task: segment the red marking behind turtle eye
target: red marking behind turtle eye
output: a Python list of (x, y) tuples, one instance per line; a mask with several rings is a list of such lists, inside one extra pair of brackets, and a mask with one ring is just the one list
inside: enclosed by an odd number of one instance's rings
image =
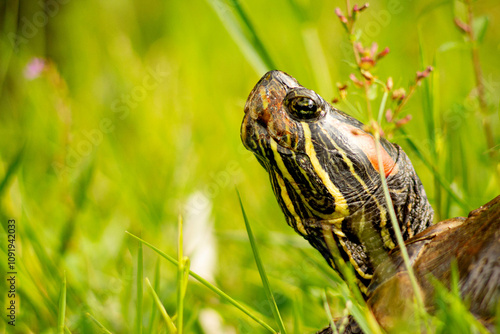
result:
[[(379, 163), (376, 150), (375, 141), (373, 137), (366, 132), (362, 131), (357, 128), (347, 124), (343, 124), (347, 131), (346, 132), (349, 138), (349, 142), (356, 144), (367, 157), (374, 169), (378, 172), (379, 170)], [(393, 175), (397, 173), (397, 168), (395, 162), (385, 149), (381, 146), (382, 163), (384, 172), (386, 177), (392, 174)]]

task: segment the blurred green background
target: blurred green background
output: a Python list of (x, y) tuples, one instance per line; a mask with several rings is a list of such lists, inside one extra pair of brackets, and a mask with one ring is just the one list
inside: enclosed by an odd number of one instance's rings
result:
[[(302, 333), (311, 333), (327, 324), (319, 291), (333, 283), (313, 265), (322, 258), (288, 228), (273, 195), (266, 173), (243, 147), (238, 136), (245, 100), (256, 81), (270, 68), (256, 53), (255, 44), (233, 2), (212, 0), (171, 1), (147, 0), (97, 1), (51, 0), (43, 1), (3, 1), (0, 5), (0, 214), (0, 267), (7, 273), (7, 219), (16, 219), (17, 318), (15, 328), (6, 324), (6, 315), (2, 315), (0, 333), (56, 333), (59, 293), (65, 273), (67, 281), (66, 327), (73, 333), (99, 333), (99, 327), (85, 314), (89, 313), (113, 333), (133, 333), (140, 322), (145, 333), (167, 332), (145, 287), (142, 319), (136, 319), (138, 243), (124, 232), (131, 231), (171, 255), (176, 255), (178, 214), (185, 216), (185, 253), (192, 258), (193, 268), (233, 297), (260, 313), (267, 322), (274, 324), (249, 245), (235, 190), (237, 186), (251, 221), (268, 274), (286, 325)], [(464, 15), (464, 4), (457, 1), (370, 0), (370, 8), (360, 16), (358, 27), (367, 46), (376, 41), (381, 49), (387, 45), (391, 50), (375, 72), (382, 80), (392, 75), (396, 87), (406, 87), (423, 67), (432, 64), (433, 128), (424, 117), (426, 103), (421, 86), (403, 111), (414, 119), (404, 127), (408, 137), (398, 132), (393, 139), (407, 151), (422, 179), (432, 204), (439, 200), (438, 215), (443, 218), (469, 213), (435, 182), (435, 175), (406, 144), (409, 137), (469, 210), (477, 207), (499, 194), (498, 157), (490, 158), (482, 125), (485, 119), (492, 125), (496, 146), (500, 141), (499, 121), (500, 77), (500, 3), (496, 0), (474, 1), (475, 17), (487, 16), (489, 24), (479, 47), (489, 108), (486, 116), (479, 112), (469, 46), (452, 20)], [(336, 82), (348, 82), (353, 54), (346, 46), (347, 37), (333, 10), (338, 6), (345, 10), (344, 1), (270, 1), (256, 0), (239, 2), (275, 67), (288, 73), (329, 100), (337, 95)], [(185, 332), (190, 333), (265, 333), (259, 325), (195, 281), (190, 281), (186, 298)], [(170, 315), (176, 312), (176, 268), (145, 247), (143, 276), (156, 282), (157, 292)], [(6, 280), (1, 280), (0, 298), (8, 305)], [(362, 100), (350, 86), (349, 99), (354, 106)], [(341, 108), (366, 122), (367, 117), (341, 104)]]

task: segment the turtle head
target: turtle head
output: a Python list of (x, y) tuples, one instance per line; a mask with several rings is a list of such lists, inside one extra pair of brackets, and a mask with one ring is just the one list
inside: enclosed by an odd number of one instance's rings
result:
[[(274, 191), (287, 217), (292, 220), (312, 218), (320, 220), (340, 220), (349, 216), (361, 208), (374, 191), (380, 188), (379, 165), (373, 136), (365, 131), (362, 123), (333, 107), (320, 96), (313, 91), (303, 87), (292, 77), (282, 71), (272, 71), (265, 74), (251, 92), (245, 106), (245, 117), (242, 125), (241, 134), (244, 145), (255, 154), (257, 158), (270, 174)], [(384, 139), (381, 146), (382, 168), (386, 176), (398, 173), (398, 150)]]
[[(265, 74), (251, 91), (245, 106), (245, 114), (241, 130), (242, 140), (247, 149), (251, 150), (269, 173), (274, 193), (290, 225), (312, 243), (317, 239), (317, 235), (326, 231), (345, 246), (339, 250), (352, 262), (357, 262), (355, 253), (365, 256), (365, 243), (360, 240), (360, 233), (368, 230), (381, 240), (381, 247), (389, 249), (394, 248), (395, 240), (382, 191), (380, 170), (385, 173), (400, 223), (408, 233), (414, 228), (420, 231), (419, 222), (411, 222), (412, 226), (406, 226), (408, 212), (415, 208), (408, 201), (408, 196), (414, 192), (414, 186), (423, 188), (406, 155), (400, 147), (381, 139), (379, 149), (382, 158), (378, 159), (375, 139), (358, 120), (336, 109), (313, 91), (302, 86), (292, 77), (282, 71), (272, 71)], [(317, 248), (329, 246), (312, 244)], [(423, 197), (428, 205), (424, 192)], [(424, 225), (428, 224), (427, 216)]]

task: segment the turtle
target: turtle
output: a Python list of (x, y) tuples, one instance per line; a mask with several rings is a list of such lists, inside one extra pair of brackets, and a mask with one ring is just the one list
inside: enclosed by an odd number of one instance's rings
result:
[[(395, 329), (398, 317), (409, 315), (413, 291), (390, 218), (388, 205), (384, 197), (381, 174), (385, 175), (391, 201), (416, 279), (427, 309), (432, 313), (436, 280), (449, 287), (455, 263), (458, 269), (460, 294), (468, 300), (471, 312), (487, 326), (491, 326), (500, 297), (500, 196), (464, 217), (452, 218), (433, 225), (434, 213), (423, 186), (409, 158), (400, 146), (380, 137), (378, 152), (376, 139), (359, 120), (335, 108), (315, 92), (300, 85), (296, 79), (282, 71), (274, 70), (265, 74), (253, 88), (244, 106), (244, 116), (241, 128), (241, 138), (245, 147), (252, 152), (268, 173), (273, 192), (288, 224), (318, 250), (332, 268), (339, 271), (343, 263), (349, 263), (355, 273), (355, 282), (375, 317), (384, 329)], [(350, 317), (344, 333), (361, 331), (354, 320)], [(320, 333), (329, 333), (333, 329), (327, 328)]]

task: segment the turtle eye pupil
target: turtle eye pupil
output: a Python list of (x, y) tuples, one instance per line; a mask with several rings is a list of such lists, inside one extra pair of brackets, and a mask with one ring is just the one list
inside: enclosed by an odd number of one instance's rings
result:
[(312, 99), (308, 97), (295, 97), (290, 101), (289, 106), (290, 111), (296, 118), (308, 120), (317, 117), (320, 111), (316, 102)]
[(317, 110), (317, 106), (315, 104), (311, 99), (307, 98), (297, 98), (295, 101), (295, 105), (297, 110), (301, 111), (303, 113), (313, 113)]

